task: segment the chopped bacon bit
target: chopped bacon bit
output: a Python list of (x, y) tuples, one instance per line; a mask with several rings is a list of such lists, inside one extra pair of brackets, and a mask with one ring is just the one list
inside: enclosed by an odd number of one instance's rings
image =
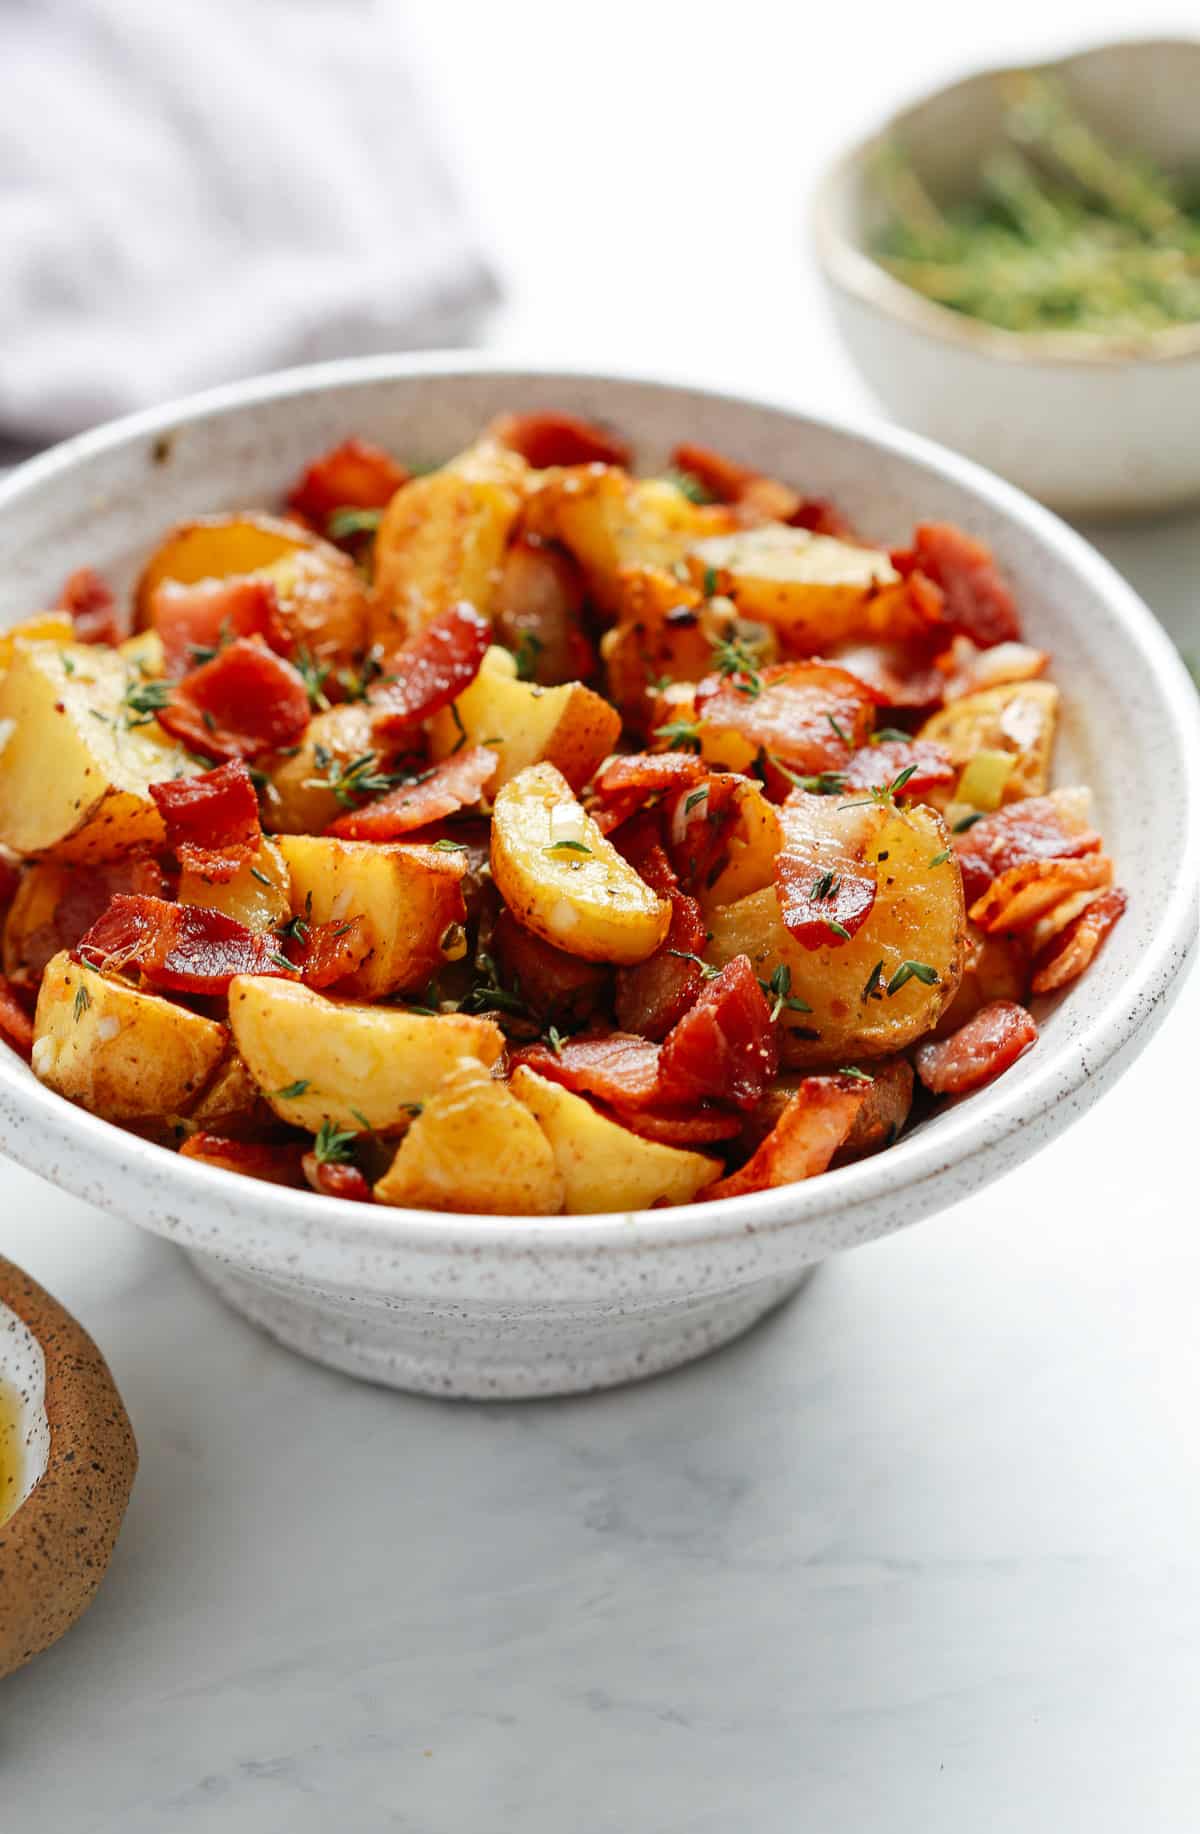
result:
[(921, 1044), (914, 1055), (917, 1073), (925, 1087), (936, 1095), (965, 1093), (987, 1083), (1007, 1069), (1034, 1044), (1038, 1036), (1037, 1024), (1023, 1006), (1007, 1001), (995, 1001), (986, 1006), (956, 1032), (944, 1040)]
[(528, 930), (504, 906), (497, 916), (491, 942), (507, 985), (518, 985), (522, 1001), (539, 1020), (579, 1025), (591, 1017), (599, 1004), (611, 974), (607, 966), (570, 955)]
[(653, 1040), (662, 1040), (695, 1001), (702, 984), (702, 971), (697, 962), (686, 958), (701, 953), (707, 940), (706, 923), (700, 905), (689, 895), (673, 889), (667, 893), (672, 905), (672, 920), (664, 944), (648, 960), (616, 971), (615, 1013), (621, 1030), (638, 1033)]
[(946, 620), (981, 647), (1020, 640), (1021, 629), (1013, 597), (997, 568), (990, 548), (950, 523), (919, 524), (915, 532), (912, 549), (893, 552), (891, 558), (898, 571), (906, 576), (921, 573), (945, 594)]
[(1111, 883), (1113, 868), (1111, 857), (1094, 853), (1080, 858), (1035, 859), (1013, 867), (998, 876), (983, 895), (968, 907), (968, 916), (986, 932), (1013, 931), (1031, 926), (1063, 898), (1086, 889), (1105, 887)]
[(400, 784), (359, 809), (352, 810), (337, 818), (325, 832), (340, 838), (375, 841), (387, 841), (420, 830), (460, 810), (477, 804), (496, 773), (497, 754), (486, 746), (476, 746), (451, 756), (410, 783)]
[(676, 752), (650, 753), (641, 752), (614, 756), (605, 762), (595, 776), (593, 786), (597, 795), (606, 800), (632, 794), (638, 798), (639, 805), (654, 793), (683, 786), (695, 786), (706, 776), (706, 767), (698, 757), (692, 754)]
[(1037, 859), (1054, 858), (1067, 859), (1098, 851), (1102, 838), (1080, 817), (1073, 817), (1063, 794), (1023, 799), (977, 821), (953, 842), (962, 872), (968, 906), (985, 893), (992, 881), (1012, 868)]
[(372, 686), (368, 696), (376, 710), (375, 732), (392, 741), (410, 734), (414, 727), (451, 703), (476, 677), (491, 638), (491, 625), (464, 600), (434, 618), (386, 660), (384, 676)]
[(1020, 642), (1003, 642), (982, 650), (969, 638), (961, 634), (955, 636), (949, 649), (937, 658), (936, 666), (944, 677), (943, 698), (947, 703), (990, 688), (1041, 677), (1049, 663), (1049, 654)]
[(685, 442), (676, 446), (670, 460), (675, 468), (695, 478), (714, 501), (735, 506), (752, 518), (782, 522), (817, 533), (844, 539), (853, 535), (849, 524), (828, 498), (804, 498), (795, 488), (702, 445)]
[(661, 1046), (661, 1101), (684, 1106), (711, 1099), (749, 1109), (758, 1101), (778, 1069), (780, 1046), (778, 1030), (747, 956), (734, 957), (714, 979), (705, 982), (694, 1005), (677, 1023)]
[(27, 1059), (31, 1056), (33, 1040), (33, 1025), (31, 1017), (22, 1002), (21, 991), (9, 978), (0, 974), (0, 1038), (7, 1042), (16, 1053)]
[(222, 759), (251, 759), (297, 741), (307, 727), (312, 712), (304, 679), (290, 663), (270, 650), (258, 638), (237, 638), (212, 660), (184, 676), (175, 688), (173, 700), (158, 713), (159, 723), (176, 738), (201, 755)]
[(727, 729), (773, 754), (794, 770), (807, 775), (843, 768), (852, 750), (865, 743), (874, 723), (874, 697), (868, 686), (844, 669), (821, 663), (783, 663), (764, 669), (759, 677), (762, 691), (752, 695), (741, 692), (735, 681), (710, 677), (696, 689), (696, 709), (702, 721), (716, 736)]
[(268, 1143), (243, 1140), (202, 1131), (190, 1136), (179, 1148), (181, 1156), (267, 1182), (303, 1188), (302, 1151), (300, 1143)]
[(370, 509), (385, 508), (394, 494), (411, 476), (383, 447), (351, 436), (310, 463), (287, 495), (287, 507), (323, 531), (334, 511), (347, 508)]
[(740, 1127), (738, 1115), (701, 1106), (690, 1110), (614, 1109), (614, 1117), (631, 1131), (646, 1139), (673, 1146), (685, 1148), (701, 1147), (736, 1137)]
[(916, 740), (906, 742), (886, 740), (876, 745), (869, 745), (854, 753), (845, 766), (846, 790), (863, 791), (884, 789), (906, 771), (912, 771), (899, 793), (907, 798), (920, 798), (936, 787), (956, 782), (958, 774), (947, 749), (936, 741)]
[(1077, 978), (1090, 964), (1102, 943), (1122, 916), (1127, 906), (1127, 896), (1122, 889), (1115, 887), (1097, 894), (1043, 952), (1035, 964), (1032, 990), (1037, 995), (1057, 990)]
[(276, 653), (291, 657), (295, 644), (281, 617), (275, 584), (267, 579), (237, 578), (211, 579), (188, 584), (168, 580), (158, 585), (151, 598), (150, 618), (163, 643), (164, 673), (171, 679), (185, 674), (229, 638), (260, 637)]
[(681, 887), (688, 892), (709, 891), (727, 864), (728, 841), (738, 810), (738, 799), (745, 780), (735, 773), (709, 773), (706, 778), (703, 797), (684, 787), (670, 794), (664, 802), (663, 817), (667, 851)]
[(745, 1195), (813, 1177), (825, 1171), (837, 1151), (846, 1143), (869, 1091), (869, 1085), (841, 1075), (804, 1077), (789, 1101), (777, 1123), (744, 1167), (710, 1187), (704, 1194), (706, 1199)]
[(117, 972), (136, 967), (152, 986), (188, 993), (206, 994), (224, 992), (232, 978), (239, 974), (298, 975), (283, 954), (280, 939), (270, 932), (258, 933), (215, 909), (173, 903), (152, 896), (116, 894), (106, 910), (81, 939), (72, 953), (84, 964), (101, 971)]
[(176, 854), (181, 866), (217, 883), (228, 881), (260, 849), (262, 834), (256, 790), (244, 761), (236, 759), (200, 775), (150, 784), (150, 793), (163, 818), (167, 833), (167, 843)]
[(850, 522), (831, 500), (823, 497), (801, 498), (798, 506), (788, 518), (790, 525), (841, 540), (853, 541), (857, 539), (855, 530)]
[(118, 892), (160, 896), (166, 887), (161, 867), (151, 859), (133, 858), (104, 865), (76, 865), (65, 868), (61, 893), (49, 919), (24, 933), (20, 946), (20, 977), (36, 983), (52, 956), (65, 949), (72, 950)]
[(536, 470), (596, 463), (629, 468), (633, 460), (632, 450), (625, 441), (599, 424), (571, 414), (542, 412), (526, 414), (504, 414), (491, 423), (490, 433), (499, 443), (520, 454)]
[(850, 643), (831, 647), (825, 658), (858, 678), (870, 689), (880, 704), (894, 708), (923, 708), (935, 706), (943, 698), (944, 678), (929, 657), (929, 644), (901, 640), (872, 643)]
[(579, 1093), (590, 1095), (623, 1109), (654, 1106), (659, 1094), (659, 1046), (643, 1037), (617, 1031), (601, 1037), (566, 1040), (557, 1052), (538, 1042), (512, 1053), (512, 1066), (523, 1064), (545, 1077)]
[(911, 1064), (905, 1056), (871, 1062), (871, 1084), (858, 1086), (865, 1088), (865, 1098), (834, 1161), (839, 1166), (868, 1156), (891, 1145), (902, 1131), (911, 1110), (915, 1078)]
[(363, 918), (358, 916), (348, 919), (309, 924), (299, 950), (292, 957), (304, 983), (313, 989), (322, 989), (344, 978), (358, 969), (371, 951), (370, 939)]
[(654, 814), (644, 813), (626, 822), (613, 836), (613, 844), (648, 886), (661, 897), (668, 897), (679, 885), (679, 879), (663, 844), (660, 823)]
[(318, 1160), (314, 1151), (303, 1154), (302, 1165), (304, 1176), (312, 1189), (320, 1194), (351, 1201), (370, 1203), (374, 1201), (373, 1192), (364, 1174), (358, 1167), (344, 1163)]
[(809, 950), (841, 946), (863, 927), (874, 906), (877, 890), (877, 868), (866, 856), (871, 810), (833, 808), (827, 799), (796, 790), (785, 805), (784, 844), (775, 861), (776, 894), (783, 922), (796, 941)]
[(90, 567), (82, 567), (71, 574), (62, 588), (56, 609), (66, 611), (72, 619), (75, 640), (82, 643), (116, 645), (128, 634), (128, 619), (118, 609), (114, 594), (100, 574)]

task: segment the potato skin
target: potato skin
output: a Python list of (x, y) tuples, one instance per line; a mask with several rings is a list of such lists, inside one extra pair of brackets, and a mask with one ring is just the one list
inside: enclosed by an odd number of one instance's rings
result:
[(648, 958), (664, 940), (671, 918), (671, 905), (655, 895), (600, 831), (575, 798), (565, 778), (550, 764), (539, 764), (524, 771), (502, 788), (496, 798), (491, 837), (491, 869), (497, 887), (516, 920), (551, 944), (585, 960), (629, 965)]
[(185, 1114), (197, 1100), (225, 1054), (228, 1028), (179, 1004), (110, 979), (78, 963), (64, 950), (48, 964), (39, 995), (34, 1023), (33, 1070), (42, 1082), (104, 1119), (127, 1122)]
[(178, 902), (218, 910), (256, 931), (264, 931), (274, 927), (290, 915), (290, 883), (286, 864), (277, 844), (265, 837), (256, 855), (239, 867), (232, 879), (222, 882), (206, 879), (198, 872), (186, 869), (179, 875)]
[(513, 485), (446, 469), (412, 480), (396, 492), (384, 514), (375, 542), (375, 576), (370, 615), (370, 640), (389, 652), (457, 601), (466, 600), (484, 615), (488, 615), (504, 551), (522, 501)]
[(447, 758), (462, 744), (464, 732), (468, 745), (488, 744), (496, 751), (497, 765), (492, 794), (530, 766), (544, 761), (554, 766), (573, 788), (581, 788), (618, 742), (621, 724), (619, 714), (606, 700), (577, 681), (546, 688), (517, 678), (510, 653), (492, 646), (475, 681), (459, 697), (453, 710), (440, 711), (431, 723), (431, 748), (434, 758)]
[(691, 548), (687, 565), (697, 585), (715, 573), (718, 590), (733, 599), (740, 617), (765, 624), (776, 631), (785, 648), (795, 656), (826, 650), (830, 645), (870, 633), (872, 624), (895, 622), (883, 595), (903, 585), (887, 553), (800, 529), (771, 525), (708, 539)]
[(1047, 793), (1060, 698), (1058, 687), (1047, 681), (1023, 680), (965, 695), (929, 717), (918, 736), (941, 743), (949, 750), (952, 762), (962, 769), (979, 750), (1005, 751), (1016, 760), (1001, 795), (1002, 804)]
[(392, 1164), (373, 1189), (377, 1200), (388, 1204), (475, 1213), (506, 1215), (551, 1215), (562, 1209), (565, 1186), (549, 1142), (531, 1113), (502, 1082), (496, 1081), (478, 1060), (466, 1058), (453, 1067), (402, 1140)]
[[(950, 849), (945, 827), (935, 810), (921, 805), (903, 810), (881, 807), (874, 815), (875, 832), (867, 856), (879, 860), (877, 900), (865, 924), (849, 941), (811, 951), (800, 946), (784, 927), (774, 886), (768, 886), (729, 905), (708, 910), (712, 940), (705, 955), (718, 966), (745, 952), (758, 976), (767, 981), (781, 963), (790, 970), (792, 993), (809, 1003), (811, 1014), (784, 1011), (784, 1063), (799, 1068), (832, 1068), (899, 1051), (933, 1028), (954, 995), (962, 972), (966, 926), (961, 874), (952, 852), (935, 868), (929, 862)], [(925, 963), (937, 970), (938, 984), (929, 987), (913, 976), (890, 997), (863, 999), (876, 962), (884, 988), (907, 959)]]
[[(262, 762), (269, 779), (269, 789), (263, 801), (263, 825), (274, 834), (320, 833), (345, 809), (325, 780), (333, 768), (344, 769), (352, 760), (373, 749), (372, 716), (368, 703), (356, 700), (314, 715), (294, 755), (277, 755)], [(328, 755), (327, 763), (318, 762), (318, 755)]]

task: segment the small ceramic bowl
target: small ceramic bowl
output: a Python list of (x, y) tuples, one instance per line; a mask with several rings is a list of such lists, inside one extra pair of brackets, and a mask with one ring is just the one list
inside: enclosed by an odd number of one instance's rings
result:
[[(814, 201), (815, 243), (838, 329), (868, 385), (896, 419), (976, 458), (1062, 513), (1114, 516), (1155, 512), (1200, 498), (1200, 445), (1195, 429), (1200, 387), (1200, 324), (1174, 327), (1139, 338), (1015, 333), (996, 328), (934, 303), (894, 278), (867, 251), (883, 221), (884, 205), (871, 173), (883, 143), (899, 143), (934, 199), (947, 200), (972, 192), (982, 164), (1002, 139), (1001, 71), (988, 71), (943, 89), (892, 118), (880, 132), (846, 152), (820, 181)], [(1140, 149), (1174, 174), (1200, 174), (1200, 41), (1114, 43), (1043, 67), (1059, 81), (1081, 116), (1115, 143)]]
[(1090, 1104), (1145, 1043), (1165, 1011), (1197, 936), (1200, 740), (1193, 688), (1167, 639), (1129, 587), (1088, 545), (1044, 510), (967, 462), (896, 430), (861, 431), (747, 400), (633, 379), (525, 370), (493, 360), (430, 356), (338, 364), (244, 384), (90, 434), (34, 461), (0, 487), (0, 625), (49, 602), (67, 572), (87, 561), (125, 582), (164, 526), (199, 511), (273, 502), (307, 457), (354, 431), (415, 458), (442, 458), (465, 446), (487, 420), (505, 409), (559, 408), (611, 421), (633, 440), (644, 466), (662, 465), (679, 437), (705, 442), (835, 499), (860, 527), (887, 543), (905, 539), (916, 518), (955, 520), (991, 544), (1015, 586), (1032, 640), (1050, 649), (1067, 700), (1058, 757), (1060, 779), (1094, 785), (1100, 821), (1130, 895), (1129, 910), (1084, 981), (1045, 1009), (1039, 1044), (993, 1086), (926, 1122), (884, 1154), (809, 1182), (739, 1199), (638, 1214), (520, 1219), (367, 1207), (267, 1185), (179, 1158), (63, 1102), (9, 1054), (0, 1054), (0, 1148), (68, 1190), (177, 1241), (230, 1303), (298, 1350), (377, 1382), (447, 1394), (508, 1397), (588, 1389), (663, 1370), (732, 1337), (794, 1290), (813, 1263), (948, 1205), (1029, 1155)]

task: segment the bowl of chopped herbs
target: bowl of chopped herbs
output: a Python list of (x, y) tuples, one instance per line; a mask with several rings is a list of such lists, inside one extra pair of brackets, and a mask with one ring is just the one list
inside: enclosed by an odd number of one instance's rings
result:
[(908, 108), (837, 161), (818, 188), (815, 211), (816, 245), (839, 328), (867, 383), (896, 417), (974, 456), (1066, 513), (1116, 515), (1154, 512), (1200, 498), (1200, 445), (1193, 430), (1200, 391), (1200, 113), (1193, 104), (1200, 81), (1200, 41), (1156, 41), (1107, 45), (1040, 68), (995, 70), (969, 77)]

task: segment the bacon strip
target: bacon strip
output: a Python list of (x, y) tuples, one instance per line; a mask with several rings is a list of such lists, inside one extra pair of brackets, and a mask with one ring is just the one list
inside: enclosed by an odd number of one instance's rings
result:
[(190, 1136), (179, 1148), (180, 1156), (271, 1183), (303, 1188), (302, 1153), (299, 1143), (267, 1143), (242, 1140), (201, 1131)]
[(1014, 867), (1039, 859), (1078, 857), (1099, 850), (1102, 838), (1070, 807), (1069, 792), (1057, 792), (1048, 796), (1023, 799), (979, 820), (962, 834), (954, 837), (953, 843), (963, 876), (965, 895), (969, 906), (986, 892), (992, 881)]
[(149, 784), (150, 793), (166, 825), (167, 842), (183, 867), (217, 883), (231, 880), (242, 865), (256, 854), (263, 840), (254, 784), (245, 763), (238, 758), (202, 775)]
[(686, 958), (701, 954), (707, 939), (707, 928), (702, 909), (693, 897), (672, 889), (667, 894), (672, 905), (672, 921), (663, 945), (648, 959), (631, 967), (617, 969), (615, 984), (615, 1010), (618, 1024), (624, 1031), (635, 1032), (654, 1040), (661, 1040), (683, 1016), (699, 994), (702, 984), (702, 971), (697, 961)]
[(537, 1073), (576, 1092), (592, 1096), (622, 1110), (653, 1106), (659, 1094), (659, 1046), (640, 1036), (615, 1031), (603, 1037), (568, 1039), (557, 1052), (539, 1042), (512, 1053), (512, 1065), (524, 1064)]
[(194, 669), (210, 650), (215, 652), (230, 638), (260, 637), (276, 653), (290, 657), (296, 645), (281, 617), (274, 583), (267, 579), (236, 577), (227, 579), (208, 579), (189, 584), (166, 580), (156, 588), (151, 598), (150, 619), (163, 644), (164, 672), (170, 678), (182, 676)]
[(681, 752), (618, 754), (605, 762), (594, 777), (592, 787), (596, 803), (591, 813), (606, 834), (636, 814), (655, 795), (678, 788), (689, 791), (704, 780), (708, 771), (698, 755)]
[(897, 709), (921, 709), (937, 705), (943, 698), (945, 680), (931, 656), (929, 642), (897, 640), (871, 643), (849, 643), (832, 646), (824, 658), (854, 675), (868, 687), (880, 704)]
[(128, 619), (119, 611), (114, 594), (100, 574), (90, 567), (83, 567), (72, 573), (64, 584), (55, 609), (66, 611), (72, 619), (75, 640), (82, 643), (116, 645), (128, 634)]
[(874, 696), (865, 684), (846, 670), (821, 663), (783, 663), (760, 671), (761, 690), (755, 695), (742, 692), (734, 679), (721, 681), (711, 676), (696, 689), (696, 706), (699, 717), (718, 743), (721, 731), (730, 730), (771, 753), (800, 774), (813, 774), (843, 768), (852, 751), (866, 742), (874, 722)]
[(283, 939), (271, 932), (256, 932), (216, 909), (174, 903), (150, 896), (118, 894), (73, 950), (76, 959), (99, 971), (118, 972), (135, 967), (152, 987), (193, 994), (223, 994), (234, 976), (245, 974), (298, 978), (313, 986), (323, 986), (358, 967), (369, 950), (360, 918), (343, 924), (309, 925), (296, 960), (285, 954)]
[(376, 713), (374, 728), (379, 737), (395, 742), (411, 734), (413, 728), (449, 704), (474, 681), (492, 636), (490, 623), (463, 600), (433, 619), (386, 660), (385, 674), (368, 692)]
[(398, 785), (363, 807), (339, 816), (325, 832), (336, 837), (383, 842), (420, 830), (460, 810), (477, 804), (497, 772), (496, 752), (485, 746), (466, 749), (432, 768), (413, 782)]
[(409, 480), (410, 473), (378, 444), (351, 437), (317, 457), (306, 467), (287, 495), (287, 507), (324, 532), (330, 517), (341, 508), (373, 509), (386, 507), (394, 493)]
[(318, 1160), (314, 1152), (308, 1152), (303, 1155), (302, 1166), (304, 1176), (312, 1189), (320, 1194), (347, 1200), (370, 1203), (375, 1201), (372, 1190), (363, 1172), (355, 1165)]
[(163, 872), (154, 860), (134, 858), (102, 865), (78, 865), (65, 869), (61, 893), (48, 919), (22, 934), (19, 951), (21, 977), (36, 982), (53, 956), (64, 949), (71, 950), (105, 910), (116, 893), (132, 893), (159, 896), (166, 890)]
[(712, 500), (734, 506), (754, 517), (784, 522), (792, 526), (843, 539), (853, 535), (849, 524), (829, 499), (803, 497), (795, 488), (702, 445), (687, 442), (677, 445), (670, 460), (673, 466), (697, 479)]
[(917, 526), (911, 549), (894, 552), (891, 557), (896, 569), (906, 576), (919, 573), (932, 582), (944, 593), (946, 619), (982, 648), (1000, 643), (1018, 641), (1022, 634), (1013, 596), (1000, 574), (990, 548), (950, 523), (930, 523)]
[(689, 893), (710, 890), (728, 862), (728, 845), (744, 780), (736, 773), (711, 773), (706, 776), (701, 796), (694, 790), (683, 789), (670, 793), (664, 801), (662, 815), (668, 855), (681, 887)]
[(695, 1004), (677, 1023), (660, 1047), (661, 1101), (686, 1107), (710, 1099), (748, 1109), (759, 1100), (779, 1068), (780, 1034), (747, 956), (734, 957), (715, 978), (705, 982)]
[(297, 741), (309, 723), (311, 712), (306, 686), (300, 672), (256, 638), (237, 638), (212, 660), (184, 676), (175, 688), (172, 701), (158, 713), (159, 724), (194, 751), (216, 759), (254, 758)]
[(740, 1125), (739, 1116), (702, 1105), (690, 1110), (623, 1109), (614, 1111), (614, 1117), (631, 1131), (646, 1139), (681, 1148), (699, 1148), (733, 1138), (737, 1135)]
[(921, 1044), (915, 1054), (915, 1067), (922, 1084), (934, 1094), (963, 1094), (992, 1080), (1018, 1060), (1038, 1039), (1038, 1027), (1026, 1009), (1013, 1001), (994, 1001), (980, 1010), (963, 1027), (944, 1040)]
[(1031, 989), (1036, 995), (1055, 991), (1079, 977), (1090, 964), (1102, 943), (1120, 919), (1127, 906), (1127, 896), (1122, 889), (1114, 887), (1097, 895), (1059, 934), (1037, 959)]
[(531, 467), (538, 470), (595, 463), (630, 468), (633, 461), (632, 450), (623, 439), (605, 427), (581, 417), (564, 413), (543, 412), (520, 415), (509, 413), (496, 418), (489, 430), (495, 440), (520, 454)]
[(1104, 854), (1092, 854), (1081, 858), (1032, 860), (1013, 867), (998, 876), (983, 895), (968, 907), (968, 917), (986, 932), (1014, 931), (1030, 927), (1062, 899), (1084, 890), (1103, 887), (1112, 883), (1113, 861)]
[(852, 755), (845, 767), (846, 787), (848, 791), (866, 791), (886, 788), (905, 771), (912, 771), (899, 793), (907, 798), (921, 798), (937, 787), (956, 782), (958, 774), (947, 749), (935, 741), (917, 739), (906, 742), (888, 740), (864, 747)]
[(0, 1035), (19, 1055), (28, 1060), (31, 1054), (33, 1039), (33, 1025), (32, 1020), (21, 1000), (19, 990), (6, 976), (0, 975)]
[(504, 983), (518, 986), (522, 1000), (540, 1020), (580, 1025), (595, 1012), (610, 978), (610, 971), (604, 964), (587, 961), (563, 951), (523, 927), (505, 906), (497, 915), (491, 944), (501, 965)]
[(806, 1077), (799, 1085), (775, 1126), (744, 1167), (709, 1188), (706, 1199), (745, 1195), (813, 1177), (825, 1171), (836, 1153), (847, 1142), (870, 1086), (840, 1075)]

